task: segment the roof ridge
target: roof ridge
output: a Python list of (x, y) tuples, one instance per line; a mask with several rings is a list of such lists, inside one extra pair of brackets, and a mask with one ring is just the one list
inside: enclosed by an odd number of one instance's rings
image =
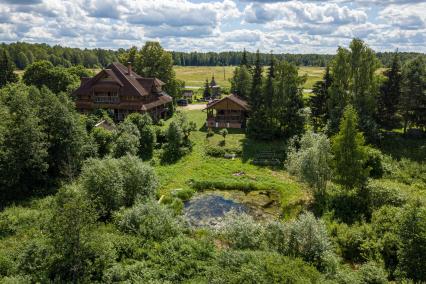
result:
[[(113, 65), (123, 77), (127, 80), (137, 93), (138, 93), (142, 96), (144, 94), (140, 94), (139, 90), (138, 89), (134, 84), (130, 78), (123, 73), (123, 69), (122, 71), (118, 66), (118, 64), (121, 64), (123, 67), (124, 65), (120, 63), (112, 63)], [(149, 93), (142, 85), (141, 87), (148, 93)], [(130, 75), (129, 77), (131, 77)]]

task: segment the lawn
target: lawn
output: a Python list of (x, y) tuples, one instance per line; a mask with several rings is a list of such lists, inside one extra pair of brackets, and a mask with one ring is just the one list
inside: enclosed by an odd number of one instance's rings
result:
[[(187, 88), (191, 88), (196, 89), (203, 87), (206, 79), (210, 81), (213, 75), (214, 75), (217, 83), (221, 86), (229, 89), (231, 85), (229, 81), (232, 77), (235, 66), (224, 66), (226, 67), (218, 66), (174, 66), (174, 70), (176, 71), (176, 75), (178, 79), (185, 81)], [(307, 74), (307, 80), (304, 86), (305, 89), (311, 89), (314, 83), (322, 78), (325, 68), (321, 67), (299, 67), (299, 74), (303, 75)], [(264, 68), (266, 73), (267, 68)]]
[[(191, 138), (195, 144), (191, 153), (184, 157), (175, 164), (167, 165), (161, 165), (159, 164), (155, 166), (161, 183), (160, 189), (160, 193), (165, 195), (169, 194), (171, 190), (181, 188), (190, 188), (189, 181), (206, 181), (232, 183), (256, 183), (256, 185), (266, 189), (276, 189), (280, 194), (280, 200), (284, 216), (294, 216), (299, 210), (308, 197), (302, 185), (295, 181), (281, 168), (272, 168), (257, 166), (250, 163), (250, 161), (255, 152), (261, 150), (275, 150), (282, 149), (282, 144), (278, 142), (272, 143), (259, 143), (246, 140), (244, 133), (241, 131), (231, 131), (226, 138), (226, 147), (240, 147), (244, 149), (245, 154), (240, 158), (233, 159), (217, 158), (211, 157), (205, 154), (205, 147), (209, 144), (215, 146), (221, 145), (222, 138), (218, 133), (207, 139), (204, 125), (205, 113), (200, 110), (184, 110), (190, 120), (196, 122), (198, 131), (192, 132)], [(241, 175), (234, 175), (237, 173), (244, 173)]]

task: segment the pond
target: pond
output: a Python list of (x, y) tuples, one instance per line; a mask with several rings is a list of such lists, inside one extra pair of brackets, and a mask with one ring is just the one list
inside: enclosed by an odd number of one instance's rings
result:
[(248, 207), (243, 204), (216, 194), (210, 193), (206, 193), (193, 198), (185, 203), (185, 216), (192, 225), (197, 226), (215, 226), (219, 225), (223, 217), (228, 213), (232, 211), (239, 213), (248, 213)]
[(250, 215), (259, 220), (269, 220), (272, 218), (278, 218), (281, 212), (279, 201), (279, 194), (275, 192), (254, 192), (246, 193), (237, 190), (221, 191), (215, 190), (217, 191), (208, 191), (197, 195), (190, 200), (185, 202), (184, 215), (187, 220), (194, 226), (202, 226), (219, 227), (221, 224), (224, 216), (231, 211), (238, 213), (245, 213)]

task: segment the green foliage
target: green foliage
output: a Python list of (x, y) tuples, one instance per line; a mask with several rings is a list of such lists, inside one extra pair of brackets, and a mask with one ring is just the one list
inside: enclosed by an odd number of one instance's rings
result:
[(173, 211), (165, 206), (153, 201), (149, 201), (148, 203), (137, 203), (132, 207), (117, 213), (115, 217), (115, 221), (119, 229), (123, 232), (136, 235), (145, 242), (153, 242), (151, 241), (160, 242), (175, 237), (183, 233), (184, 227), (183, 220), (175, 216)]
[(20, 84), (11, 84), (0, 90), (0, 112), (2, 115), (0, 122), (0, 190), (2, 195), (12, 197), (13, 191), (13, 198), (18, 198), (33, 191), (45, 181), (48, 167), (47, 158), (48, 158), (47, 145), (47, 138), (43, 126), (29, 94), (29, 88)]
[(403, 72), (402, 93), (400, 106), (404, 122), (404, 133), (406, 133), (407, 127), (414, 125), (424, 129), (426, 126), (426, 101), (425, 97), (426, 81), (426, 62), (422, 57), (418, 57), (411, 61), (403, 68)]
[(398, 271), (400, 276), (409, 278), (415, 281), (426, 281), (426, 255), (423, 253), (426, 249), (426, 207), (418, 202), (418, 201), (405, 207), (402, 214), (399, 229), (400, 249), (398, 252), (398, 260), (399, 258)]
[(219, 133), (223, 138), (225, 142), (226, 136), (228, 135), (228, 131), (225, 127), (224, 129), (221, 129)]
[(181, 93), (181, 84), (177, 81), (175, 77), (175, 73), (173, 69), (173, 62), (171, 54), (162, 48), (159, 42), (151, 42), (147, 41), (141, 50), (136, 53), (135, 58), (133, 62), (136, 73), (144, 77), (148, 77), (150, 78), (155, 77), (159, 79), (165, 83), (165, 90), (171, 97), (177, 98)]
[(235, 249), (243, 249), (258, 250), (263, 248), (266, 246), (264, 234), (264, 230), (261, 224), (254, 221), (251, 216), (244, 214), (232, 213), (232, 212), (226, 216), (222, 230), (222, 234), (224, 239), (228, 242), (231, 247)]
[(377, 104), (379, 109), (378, 113), (379, 119), (381, 125), (387, 127), (392, 127), (396, 125), (397, 119), (396, 114), (398, 109), (399, 101), (401, 96), (402, 78), (401, 65), (399, 57), (398, 52), (395, 52), (394, 57), (392, 61), (391, 69), (384, 72), (386, 78), (380, 87), (380, 91)]
[(376, 236), (371, 225), (367, 223), (357, 223), (351, 226), (346, 225), (344, 222), (340, 224), (336, 224), (333, 230), (333, 234), (336, 239), (336, 243), (338, 244), (340, 254), (346, 260), (357, 263), (362, 263), (371, 260), (379, 259), (380, 252), (380, 248), (376, 238)]
[(322, 80), (315, 83), (312, 90), (313, 95), (309, 99), (309, 106), (311, 109), (313, 120), (313, 124), (315, 129), (320, 129), (325, 127), (328, 118), (327, 105), (329, 98), (328, 90), (331, 85), (333, 80), (331, 75), (329, 66), (327, 66), (325, 73)]
[(384, 284), (388, 283), (387, 279), (387, 275), (386, 272), (381, 266), (374, 262), (367, 262), (367, 263), (361, 266), (359, 272), (361, 276), (361, 279), (362, 283), (371, 284)]
[(97, 127), (92, 129), (91, 134), (95, 143), (96, 143), (98, 150), (98, 156), (102, 158), (108, 155), (112, 152), (113, 134), (112, 132), (101, 127)]
[(137, 155), (139, 151), (140, 145), (140, 133), (138, 129), (132, 122), (128, 121), (123, 121), (118, 127), (115, 133), (115, 139), (113, 147), (113, 156), (117, 158), (127, 155)]
[(70, 179), (74, 178), (80, 169), (84, 159), (95, 155), (96, 151), (95, 145), (86, 131), (85, 125), (80, 116), (76, 111), (74, 106), (67, 95), (63, 94), (55, 95), (48, 88), (44, 87), (40, 90), (33, 88), (30, 91), (31, 98), (37, 109), (37, 115), (40, 120), (45, 132), (47, 136), (49, 173), (50, 177), (64, 177)]
[(126, 120), (132, 122), (138, 129), (140, 134), (139, 149), (139, 155), (142, 159), (147, 160), (151, 159), (153, 155), (154, 147), (156, 143), (156, 135), (152, 120), (149, 114), (144, 114), (142, 115), (138, 113), (133, 113), (126, 117)]
[(236, 67), (234, 70), (233, 76), (231, 80), (231, 92), (246, 100), (249, 98), (250, 94), (250, 89), (252, 84), (251, 80), (252, 80), (250, 72), (247, 66), (243, 65), (239, 67)]
[(95, 205), (99, 213), (103, 216), (108, 218), (112, 212), (125, 205), (130, 207), (138, 198), (149, 199), (155, 197), (158, 184), (156, 176), (152, 168), (144, 163), (139, 159), (135, 157), (128, 156), (120, 159), (107, 158), (103, 159), (91, 159), (86, 162), (82, 170), (81, 179), (82, 185)]
[(76, 87), (79, 82), (79, 78), (77, 75), (75, 68), (70, 70), (66, 68), (62, 67), (54, 67), (52, 63), (48, 61), (44, 60), (45, 61), (38, 61), (31, 64), (27, 67), (23, 76), (23, 81), (28, 85), (32, 85), (36, 86), (40, 88), (44, 86), (48, 87), (51, 91), (55, 93), (64, 92), (70, 92), (73, 87)]
[(313, 193), (320, 210), (323, 209), (325, 200), (325, 192), (327, 184), (331, 177), (330, 172), (331, 171), (330, 166), (332, 158), (331, 152), (331, 148), (329, 140), (325, 134), (319, 134), (309, 131), (304, 134), (300, 140), (300, 147), (297, 151), (295, 145), (290, 146), (287, 155), (286, 167), (290, 173), (297, 176), (308, 184), (313, 191)]
[(219, 255), (214, 265), (210, 266), (207, 272), (207, 282), (216, 284), (223, 283), (283, 283), (314, 283), (321, 282), (322, 277), (316, 269), (308, 265), (299, 259), (295, 259), (279, 255), (273, 252), (253, 251), (244, 251), (224, 250)]
[(333, 144), (335, 176), (336, 181), (347, 188), (363, 187), (368, 177), (370, 169), (364, 167), (367, 158), (367, 154), (364, 145), (364, 137), (357, 129), (358, 123), (357, 112), (350, 106), (345, 109), (343, 117), (340, 123), (340, 131), (333, 139)]
[(9, 83), (13, 83), (18, 81), (18, 77), (17, 76), (14, 72), (14, 66), (6, 50), (2, 49), (1, 51), (0, 49), (0, 88), (4, 87), (5, 85)]
[(91, 202), (77, 186), (70, 186), (60, 191), (56, 197), (56, 203), (53, 209), (53, 216), (49, 223), (48, 236), (55, 252), (55, 259), (51, 267), (51, 273), (56, 281), (86, 282), (100, 280), (105, 269), (112, 265), (116, 254), (110, 242), (102, 236), (94, 234), (93, 230), (97, 216)]

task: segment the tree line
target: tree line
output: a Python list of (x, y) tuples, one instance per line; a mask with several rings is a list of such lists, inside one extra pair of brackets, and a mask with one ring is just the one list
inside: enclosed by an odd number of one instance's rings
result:
[[(76, 65), (81, 65), (87, 68), (98, 68), (105, 67), (111, 63), (117, 61), (124, 54), (129, 52), (136, 47), (125, 49), (121, 48), (117, 50), (105, 49), (98, 48), (94, 49), (85, 49), (65, 47), (58, 45), (51, 46), (47, 44), (17, 42), (8, 44), (2, 43), (0, 47), (8, 52), (13, 62), (18, 69), (24, 69), (30, 64), (36, 61), (45, 60), (49, 61), (55, 66), (61, 66), (68, 67)], [(243, 51), (209, 52), (184, 52), (170, 51), (174, 65), (185, 66), (240, 66), (243, 55)], [(335, 55), (325, 54), (295, 54), (284, 53), (280, 54), (274, 54), (275, 59), (281, 61), (283, 60), (298, 66), (317, 66), (326, 67), (333, 59)], [(392, 52), (378, 52), (376, 55), (384, 67), (390, 67), (392, 60)], [(400, 57), (402, 62), (406, 62), (420, 55), (425, 56), (424, 54), (411, 52), (401, 52)], [(260, 61), (262, 65), (268, 65), (270, 60), (268, 53), (260, 53)], [(246, 52), (246, 57), (252, 65), (256, 59), (256, 54), (251, 52)]]

